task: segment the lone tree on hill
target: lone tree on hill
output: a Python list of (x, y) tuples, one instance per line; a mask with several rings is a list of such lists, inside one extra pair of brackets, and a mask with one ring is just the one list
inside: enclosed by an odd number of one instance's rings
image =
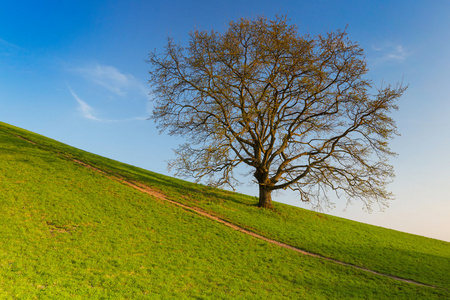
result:
[(350, 201), (355, 198), (363, 201), (369, 211), (373, 202), (385, 207), (392, 194), (386, 191), (386, 186), (394, 175), (387, 158), (395, 154), (388, 147), (388, 140), (397, 134), (395, 122), (388, 114), (397, 108), (395, 102), (407, 88), (400, 84), (373, 89), (373, 83), (363, 77), (368, 72), (363, 51), (358, 45), (347, 38), (345, 31), (336, 31), (314, 37), (298, 35), (297, 26), (289, 25), (285, 17), (277, 17), (274, 21), (260, 17), (254, 20), (242, 19), (230, 23), (225, 33), (196, 30), (190, 33), (189, 45), (185, 48), (169, 39), (163, 53), (150, 52), (148, 62), (151, 66), (149, 83), (154, 87), (152, 94), (156, 102), (152, 117), (162, 130), (168, 130), (169, 134), (182, 136), (189, 141), (176, 149), (177, 158), (169, 163), (181, 176), (194, 176), (198, 181), (208, 177), (209, 183), (218, 186), (237, 184), (232, 171), (240, 164), (249, 165), (259, 186), (259, 207), (272, 207), (272, 191), (288, 188), (299, 192), (301, 199), (319, 206), (330, 201), (325, 192), (330, 189), (338, 195), (345, 194)]

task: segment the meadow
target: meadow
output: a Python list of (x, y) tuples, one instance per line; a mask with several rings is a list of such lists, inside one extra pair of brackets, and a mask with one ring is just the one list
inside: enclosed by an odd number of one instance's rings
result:
[[(0, 123), (0, 275), (0, 298), (35, 299), (57, 299), (62, 298), (87, 299), (131, 298), (144, 299), (190, 298), (201, 299), (442, 299), (450, 298), (450, 243), (373, 226), (278, 203), (273, 210), (258, 209), (254, 197), (212, 188), (165, 176), (89, 153), (5, 123)], [(140, 183), (159, 191), (171, 200), (201, 209), (241, 227), (306, 251), (385, 274), (412, 280), (429, 286), (408, 283), (315, 257), (303, 255), (242, 233), (207, 218), (135, 189), (121, 182), (117, 178)], [(74, 159), (99, 169), (88, 168)]]

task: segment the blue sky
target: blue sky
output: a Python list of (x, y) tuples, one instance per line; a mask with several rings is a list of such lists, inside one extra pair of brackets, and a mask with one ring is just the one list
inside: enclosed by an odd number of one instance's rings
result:
[[(188, 32), (196, 28), (223, 31), (230, 20), (261, 15), (269, 17), (286, 14), (299, 28), (299, 32), (314, 35), (347, 27), (348, 37), (364, 47), (369, 69), (369, 76), (375, 84), (405, 82), (410, 87), (399, 102), (400, 110), (394, 113), (401, 136), (394, 140), (390, 146), (400, 155), (392, 160), (397, 176), (390, 188), (397, 196), (385, 212), (379, 212), (375, 206), (373, 214), (364, 213), (357, 202), (346, 208), (345, 199), (338, 199), (336, 208), (327, 213), (376, 225), (450, 241), (450, 198), (447, 188), (450, 184), (450, 157), (447, 152), (450, 147), (450, 37), (450, 1), (203, 1), (199, 0), (173, 1), (0, 1), (0, 120), (47, 136), (82, 149), (161, 173), (168, 174), (165, 162), (173, 157), (172, 149), (184, 140), (163, 134), (159, 135), (154, 122), (146, 120), (152, 109), (149, 93), (147, 55), (152, 50), (162, 51), (168, 35), (182, 43), (188, 42)], [(294, 194), (285, 193), (276, 196), (276, 200), (304, 207)], [(244, 183), (238, 190), (251, 195), (257, 195), (257, 188)]]

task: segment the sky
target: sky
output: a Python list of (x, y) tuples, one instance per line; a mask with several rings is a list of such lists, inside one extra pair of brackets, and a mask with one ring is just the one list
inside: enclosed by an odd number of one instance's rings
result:
[[(344, 198), (336, 199), (336, 207), (326, 213), (362, 222), (434, 238), (450, 241), (450, 163), (450, 72), (450, 1), (425, 0), (421, 1), (286, 1), (209, 0), (161, 1), (12, 1), (0, 0), (0, 121), (38, 133), (84, 150), (167, 175), (174, 175), (167, 170), (167, 161), (174, 157), (173, 149), (185, 140), (159, 132), (153, 121), (148, 120), (152, 110), (151, 89), (147, 82), (149, 65), (145, 62), (150, 51), (162, 52), (169, 35), (177, 42), (187, 45), (189, 32), (195, 29), (224, 31), (230, 21), (242, 18), (253, 18), (262, 15), (272, 19), (277, 15), (287, 15), (291, 24), (297, 25), (300, 34), (315, 35), (346, 28), (349, 38), (364, 49), (369, 70), (368, 77), (376, 85), (401, 82), (410, 86), (399, 102), (400, 110), (392, 114), (402, 135), (391, 141), (391, 148), (399, 155), (390, 160), (395, 169), (396, 178), (389, 188), (397, 197), (386, 211), (381, 212), (375, 207), (372, 213), (363, 212), (361, 202), (348, 206)], [(294, 193), (276, 194), (273, 200), (307, 208)], [(251, 183), (251, 178), (242, 178), (243, 184), (236, 190), (257, 197), (257, 186)]]

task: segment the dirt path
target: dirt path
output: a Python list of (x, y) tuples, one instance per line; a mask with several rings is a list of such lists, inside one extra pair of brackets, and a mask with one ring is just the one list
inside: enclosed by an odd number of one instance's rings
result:
[[(373, 274), (421, 286), (425, 286), (435, 288), (437, 287), (406, 279), (386, 274), (381, 273), (368, 269), (347, 263), (309, 252), (303, 250), (281, 242), (268, 238), (238, 226), (228, 221), (222, 219), (197, 207), (191, 207), (170, 199), (160, 192), (151, 188), (151, 187), (141, 183), (129, 181), (117, 175), (108, 174), (102, 170), (84, 162), (65, 155), (66, 158), (70, 159), (76, 163), (92, 170), (100, 173), (112, 179), (127, 185), (135, 189), (152, 196), (160, 200), (165, 201), (182, 208), (218, 222), (233, 229), (256, 238), (296, 252), (301, 254), (319, 258), (338, 264), (365, 271)], [(15, 134), (17, 137), (35, 145), (37, 144), (30, 140)]]
[(150, 195), (164, 201), (168, 202), (184, 209), (198, 214), (223, 224), (233, 229), (254, 237), (276, 245), (284, 248), (289, 249), (301, 254), (319, 258), (335, 263), (361, 270), (377, 275), (421, 286), (436, 288), (437, 287), (406, 279), (386, 274), (381, 273), (368, 269), (347, 263), (309, 252), (303, 250), (281, 242), (268, 238), (238, 226), (232, 223), (203, 210), (203, 209), (196, 207), (191, 207), (170, 199), (160, 192), (148, 186), (141, 183), (128, 181), (118, 176), (107, 174), (103, 171), (90, 165), (75, 159), (71, 159), (75, 162), (105, 175), (114, 180), (118, 181), (142, 192)]
[(152, 189), (151, 187), (117, 178), (120, 181), (132, 187), (157, 198), (171, 203), (186, 210), (191, 211), (223, 224), (233, 229), (254, 237), (276, 245), (288, 249), (292, 250), (301, 254), (319, 258), (335, 263), (365, 271), (370, 273), (413, 284), (435, 288), (437, 287), (406, 279), (386, 274), (381, 273), (368, 269), (333, 259), (309, 252), (303, 250), (281, 242), (268, 238), (238, 226), (228, 221), (224, 220), (197, 207), (191, 207), (169, 199), (161, 193)]

